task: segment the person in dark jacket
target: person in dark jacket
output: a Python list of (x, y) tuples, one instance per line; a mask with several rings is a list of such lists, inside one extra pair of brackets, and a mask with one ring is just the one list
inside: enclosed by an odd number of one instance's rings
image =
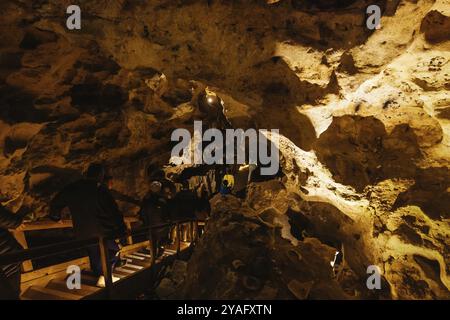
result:
[(175, 185), (171, 180), (167, 179), (164, 170), (159, 169), (155, 172), (154, 172), (150, 175), (149, 176), (149, 181), (153, 181), (152, 182), (156, 181), (161, 183), (161, 190), (162, 194), (167, 193), (166, 191), (171, 192), (169, 193), (174, 194), (176, 193), (176, 189)]
[(172, 222), (187, 220), (206, 220), (210, 213), (211, 209), (208, 197), (208, 194), (204, 188), (205, 187), (201, 187), (200, 190), (194, 190), (190, 189), (188, 181), (183, 181), (181, 190), (173, 196), (169, 202), (169, 215)]
[[(105, 169), (103, 165), (99, 164), (91, 164), (87, 171), (87, 178), (80, 180), (68, 185), (53, 198), (50, 207), (50, 218), (55, 221), (61, 220), (61, 211), (66, 207), (70, 208), (74, 232), (77, 239), (87, 239), (96, 237), (103, 238), (120, 238), (124, 236), (126, 231), (122, 213), (120, 212), (114, 199), (104, 182), (105, 174)], [(98, 286), (104, 286), (104, 279), (102, 275), (102, 271), (99, 246), (88, 247), (88, 252), (91, 268), (95, 275), (99, 276)], [(115, 240), (111, 239), (106, 241), (106, 245), (109, 252), (110, 262), (113, 267), (120, 261), (118, 256), (119, 250), (119, 246)]]
[[(198, 220), (205, 221), (209, 216), (211, 209), (207, 192), (201, 188), (200, 192), (190, 189), (187, 180), (183, 184), (183, 189), (178, 192), (169, 203), (170, 217), (172, 222), (182, 222)], [(181, 231), (182, 239), (187, 239), (188, 237), (189, 228), (187, 224), (181, 224)]]
[[(9, 233), (8, 229), (15, 229), (22, 224), (23, 216), (18, 214), (14, 214), (7, 210), (7, 209), (0, 205), (0, 255), (11, 252), (17, 251), (23, 249), (13, 236)], [(13, 299), (18, 299), (20, 294), (21, 266), (20, 262), (13, 264), (0, 266), (0, 300)]]
[[(150, 190), (143, 200), (140, 209), (139, 214), (145, 226), (150, 227), (157, 227), (169, 222), (167, 202), (162, 193), (162, 183), (158, 181), (153, 181), (150, 185)], [(169, 227), (159, 227), (157, 228), (152, 228), (151, 233), (151, 246), (153, 259), (156, 259), (163, 251), (162, 244), (166, 239), (169, 233)]]

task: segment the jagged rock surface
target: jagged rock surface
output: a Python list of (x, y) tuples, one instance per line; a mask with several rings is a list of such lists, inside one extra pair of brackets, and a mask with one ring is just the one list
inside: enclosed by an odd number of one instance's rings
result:
[[(0, 23), (0, 200), (15, 212), (22, 207), (41, 216), (46, 215), (49, 198), (62, 186), (77, 178), (91, 161), (105, 161), (112, 169), (115, 189), (138, 199), (146, 193), (146, 172), (148, 167), (167, 164), (171, 151), (170, 135), (173, 129), (183, 127), (192, 128), (193, 119), (200, 120), (195, 101), (200, 88), (207, 85), (225, 100), (227, 116), (234, 127), (280, 129), (283, 180), (251, 185), (243, 210), (231, 199), (223, 201), (188, 267), (203, 275), (206, 268), (199, 259), (210, 249), (221, 248), (225, 251), (208, 257), (215, 265), (209, 275), (214, 278), (225, 277), (222, 293), (211, 287), (197, 297), (236, 297), (323, 298), (315, 285), (307, 285), (314, 275), (328, 286), (336, 283), (325, 270), (331, 243), (342, 243), (348, 267), (337, 287), (350, 297), (371, 297), (364, 288), (366, 265), (380, 266), (389, 293), (371, 293), (379, 298), (449, 298), (450, 188), (450, 75), (449, 0), (387, 1), (171, 1), (85, 1), (82, 5), (82, 30), (73, 32), (65, 29), (65, 10), (70, 1), (33, 1), (17, 0), (0, 2), (3, 17)], [(286, 268), (286, 280), (279, 275), (254, 276), (249, 254), (255, 247), (255, 254), (270, 253), (272, 267)], [(278, 256), (275, 249), (304, 251), (310, 245), (322, 253), (312, 256), (314, 271), (287, 256)], [(368, 4), (379, 4), (383, 11), (380, 30), (370, 31), (365, 27), (364, 12)], [(275, 216), (288, 224), (283, 228), (256, 223), (263, 214)], [(304, 227), (312, 242), (296, 239), (289, 227), (300, 216), (299, 229)], [(240, 271), (233, 269), (233, 261), (223, 260), (227, 253), (247, 266)], [(218, 237), (229, 233), (234, 247), (219, 243)], [(199, 287), (194, 278), (187, 278), (188, 293)], [(132, 213), (137, 207), (121, 202), (122, 210)], [(289, 274), (294, 270), (306, 272), (304, 280)], [(294, 292), (307, 287), (309, 295)]]

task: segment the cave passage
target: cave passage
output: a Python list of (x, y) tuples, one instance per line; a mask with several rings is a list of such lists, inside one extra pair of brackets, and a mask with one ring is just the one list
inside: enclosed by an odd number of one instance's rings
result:
[[(254, 0), (250, 1), (200, 0), (87, 0), (72, 4), (54, 0), (0, 1), (0, 191), (0, 300), (188, 300), (180, 310), (183, 316), (195, 311), (195, 301), (251, 301), (239, 307), (226, 304), (225, 312), (235, 315), (270, 311), (266, 308), (255, 308), (255, 301), (309, 300), (450, 300), (450, 75), (450, 8), (448, 0)], [(203, 315), (215, 313), (212, 309), (196, 309)]]

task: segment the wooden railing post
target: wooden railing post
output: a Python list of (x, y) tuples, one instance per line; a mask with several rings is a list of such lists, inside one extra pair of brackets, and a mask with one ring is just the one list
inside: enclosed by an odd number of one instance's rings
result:
[(156, 246), (156, 243), (154, 241), (153, 232), (151, 226), (149, 229), (149, 240), (151, 255), (151, 265), (154, 265), (156, 261), (156, 255), (158, 248), (154, 247)]
[(176, 224), (176, 230), (177, 246), (177, 256), (179, 255), (180, 251), (181, 232), (180, 228), (180, 224), (178, 221)]
[[(13, 233), (14, 236), (17, 241), (23, 248), (24, 249), (28, 249), (28, 245), (26, 239), (24, 231), (20, 231), (14, 230)], [(33, 270), (33, 267), (32, 260), (24, 260), (22, 264), (22, 268), (23, 272), (29, 272)]]
[(190, 241), (191, 243), (195, 242), (194, 233), (195, 235), (194, 231), (195, 233), (194, 226), (194, 221), (192, 221), (189, 223), (190, 231)]
[(109, 297), (111, 297), (112, 285), (112, 267), (110, 262), (109, 251), (107, 247), (106, 242), (107, 240), (103, 238), (99, 238), (99, 244), (101, 259), (102, 268), (103, 274), (105, 281), (105, 288), (107, 293)]
[(199, 237), (199, 226), (198, 221), (197, 219), (194, 223), (195, 229), (195, 233), (194, 242), (196, 243), (198, 241)]
[[(131, 230), (131, 221), (125, 221), (125, 226), (126, 224), (127, 231), (131, 232), (132, 228)], [(132, 245), (133, 243), (133, 239), (131, 235), (127, 236), (127, 243), (128, 245)]]

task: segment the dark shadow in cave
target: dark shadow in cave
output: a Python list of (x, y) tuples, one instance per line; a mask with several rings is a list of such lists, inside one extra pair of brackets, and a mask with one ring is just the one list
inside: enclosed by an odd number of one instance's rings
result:
[[(372, 116), (366, 117), (345, 115), (341, 117), (335, 117), (332, 123), (316, 142), (314, 148), (320, 161), (328, 166), (336, 181), (354, 187), (358, 192), (362, 192), (365, 187), (385, 179), (414, 177), (416, 170), (415, 160), (422, 158), (414, 131), (406, 124), (397, 125), (390, 134), (387, 133), (383, 123), (379, 120)], [(406, 146), (396, 144), (397, 140), (407, 142)]]
[(311, 230), (311, 223), (309, 219), (304, 216), (301, 212), (295, 211), (293, 210), (289, 207), (286, 213), (289, 219), (289, 222), (291, 226), (291, 234), (298, 240), (304, 240), (304, 231), (309, 230)]
[(409, 205), (417, 205), (432, 219), (449, 218), (450, 196), (448, 192), (450, 177), (450, 172), (448, 168), (442, 167), (424, 169), (417, 167), (416, 163), (418, 159), (422, 158), (416, 135), (409, 125), (405, 124), (396, 125), (389, 135), (382, 122), (374, 117), (364, 117), (347, 115), (342, 117), (335, 117), (329, 128), (320, 136), (314, 148), (320, 161), (328, 166), (336, 181), (354, 187), (358, 192), (362, 192), (366, 186), (375, 184), (385, 179), (402, 178), (415, 179), (415, 184), (406, 191), (399, 194), (393, 206), (392, 210)]
[[(47, 197), (53, 194), (53, 190), (58, 190), (71, 183), (82, 178), (83, 177), (82, 173), (74, 169), (58, 167), (49, 165), (35, 167), (30, 170), (25, 178), (25, 185), (26, 191), (30, 191), (30, 194), (35, 195), (39, 197)], [(39, 180), (36, 182), (31, 183), (33, 180), (33, 175), (48, 175), (45, 179)]]
[(310, 83), (306, 81), (301, 81), (295, 73), (289, 67), (283, 59), (278, 59), (254, 66), (255, 72), (261, 73), (261, 78), (265, 78), (262, 74), (272, 75), (263, 86), (263, 105), (259, 111), (255, 114), (255, 122), (259, 128), (274, 129), (279, 129), (281, 134), (287, 137), (299, 147), (305, 150), (310, 150), (313, 144), (316, 140), (316, 134), (315, 129), (309, 118), (297, 110), (297, 107), (305, 103), (311, 103), (331, 92), (329, 87), (322, 88), (318, 85)]
[(35, 109), (34, 104), (35, 96), (28, 92), (25, 92), (23, 89), (8, 85), (0, 85), (0, 118), (10, 124), (22, 122), (41, 123), (49, 119), (46, 111)]
[(294, 233), (301, 229), (304, 235), (318, 239), (323, 243), (336, 249), (336, 251), (343, 251), (345, 261), (350, 268), (360, 277), (366, 277), (366, 267), (371, 264), (366, 252), (365, 244), (361, 241), (361, 232), (354, 221), (334, 206), (328, 203), (320, 202), (303, 203), (300, 207), (300, 211), (290, 209), (287, 213), (290, 218), (290, 222), (294, 229)]
[(39, 45), (50, 42), (55, 42), (58, 37), (54, 32), (45, 31), (38, 28), (29, 28), (25, 33), (19, 45), (20, 49), (28, 50), (32, 50), (36, 49)]
[(291, 0), (291, 4), (293, 8), (297, 10), (301, 10), (317, 8), (323, 11), (334, 11), (348, 7), (359, 1), (357, 0)]
[(82, 112), (88, 112), (90, 111), (95, 113), (116, 110), (122, 106), (126, 102), (127, 98), (126, 94), (122, 88), (116, 85), (110, 84), (103, 85), (99, 82), (93, 82), (91, 83), (86, 83), (74, 85), (70, 90), (70, 95), (72, 99), (72, 104)]
[(4, 82), (9, 75), (14, 72), (20, 69), (22, 65), (21, 61), (24, 54), (23, 52), (15, 50), (11, 51), (8, 51), (0, 53), (0, 83)]
[(433, 219), (448, 219), (450, 216), (449, 207), (450, 209), (450, 195), (448, 191), (450, 187), (450, 170), (446, 167), (437, 167), (435, 168), (417, 169), (417, 173), (415, 177), (415, 184), (405, 191), (399, 194), (392, 207), (392, 211), (402, 207), (412, 205), (420, 207), (426, 215)]
[[(291, 227), (291, 232), (294, 237), (299, 240), (304, 240), (305, 236), (317, 238), (323, 243), (340, 251), (344, 241), (342, 232), (339, 232), (340, 226), (342, 222), (338, 219), (351, 223), (351, 221), (347, 221), (344, 217), (345, 216), (339, 217), (339, 211), (334, 206), (327, 204), (322, 204), (318, 205), (313, 205), (311, 212), (296, 211), (289, 207), (286, 214), (288, 216)], [(320, 218), (310, 216), (316, 214), (320, 217), (324, 212), (327, 216), (329, 212), (334, 212), (328, 219), (327, 223), (323, 223)]]
[[(387, 15), (392, 15), (395, 10), (390, 7), (396, 7), (398, 3), (388, 6), (386, 0), (363, 1), (351, 0), (291, 0), (291, 5), (293, 10), (298, 11), (317, 16), (324, 14), (323, 18), (318, 21), (320, 39), (314, 38), (307, 33), (312, 30), (303, 30), (301, 20), (293, 17), (286, 20), (286, 32), (290, 37), (294, 41), (301, 44), (308, 45), (314, 48), (322, 50), (329, 48), (340, 49), (348, 49), (365, 43), (373, 32), (364, 26), (367, 18), (366, 9), (369, 5), (377, 5), (380, 7), (382, 16)], [(361, 28), (359, 33), (354, 34), (350, 43), (345, 35), (346, 32), (351, 32), (350, 27), (354, 27), (355, 23), (346, 25), (346, 15), (347, 13), (360, 14), (361, 20), (356, 22)], [(335, 24), (329, 24), (327, 18), (326, 14), (335, 16), (340, 15), (344, 16)]]
[(444, 291), (445, 292), (448, 290), (444, 284), (442, 282), (440, 275), (440, 267), (439, 262), (435, 260), (431, 260), (425, 257), (415, 254), (417, 255), (413, 255), (413, 257), (416, 262), (424, 272), (428, 278), (432, 279), (434, 281), (439, 285), (440, 289)]
[[(280, 128), (282, 133), (303, 149), (310, 150), (316, 138), (314, 128), (309, 119), (305, 116), (297, 112), (296, 107), (306, 103), (314, 104), (319, 99), (330, 93), (338, 93), (339, 89), (333, 75), (330, 79), (330, 85), (325, 87), (305, 81), (301, 81), (295, 71), (291, 70), (283, 59), (272, 55), (280, 42), (294, 39), (305, 32), (295, 28), (295, 19), (296, 15), (292, 14), (292, 6), (297, 6), (297, 11), (305, 8), (287, 2), (270, 5), (261, 3), (257, 5), (258, 19), (255, 18), (255, 12), (250, 13), (247, 4), (236, 2), (228, 5), (242, 14), (234, 16), (235, 23), (223, 26), (225, 32), (228, 36), (236, 34), (236, 44), (246, 39), (247, 52), (253, 52), (251, 57), (237, 55), (236, 46), (225, 46), (219, 57), (214, 50), (209, 50), (211, 43), (202, 43), (191, 51), (185, 61), (197, 61), (202, 58), (201, 68), (194, 68), (175, 70), (174, 74), (178, 77), (189, 79), (197, 79), (206, 83), (227, 89), (227, 78), (236, 78), (232, 85), (240, 92), (257, 91), (264, 99), (263, 107), (258, 112), (256, 126), (263, 128)], [(341, 39), (332, 43), (325, 43), (323, 39), (313, 40), (305, 45), (322, 49), (331, 48), (335, 49), (348, 46), (348, 42), (337, 33), (343, 33), (347, 31), (322, 27), (328, 31), (322, 33), (322, 37), (328, 39)], [(310, 2), (317, 8), (318, 12), (339, 9), (336, 14), (346, 14), (347, 7), (356, 1), (351, 0), (343, 2), (333, 1)], [(158, 10), (188, 10), (189, 6), (197, 5), (198, 1), (190, 1), (181, 3), (166, 3)], [(165, 35), (159, 35), (156, 25), (149, 24), (148, 29), (153, 41), (159, 40), (165, 43), (172, 41)], [(222, 64), (224, 56), (237, 57), (240, 61), (241, 66), (238, 71), (232, 69), (228, 64)], [(364, 24), (361, 23), (360, 38), (353, 46), (363, 43), (370, 34)], [(207, 9), (211, 11), (219, 10), (223, 2), (213, 2)], [(267, 38), (264, 32), (267, 28), (273, 31), (271, 38)], [(361, 21), (364, 21), (364, 9), (357, 7), (362, 13)], [(327, 16), (322, 16), (323, 24), (328, 21)], [(194, 25), (201, 26), (201, 21), (194, 21)], [(384, 8), (385, 1), (379, 1), (380, 6)], [(186, 41), (189, 41), (190, 34), (186, 34)], [(193, 19), (200, 19), (201, 13), (198, 18), (194, 15)], [(165, 74), (164, 67), (160, 67)], [(242, 73), (233, 74), (242, 70)], [(202, 36), (197, 39), (202, 41)], [(229, 94), (233, 95), (232, 89)]]

